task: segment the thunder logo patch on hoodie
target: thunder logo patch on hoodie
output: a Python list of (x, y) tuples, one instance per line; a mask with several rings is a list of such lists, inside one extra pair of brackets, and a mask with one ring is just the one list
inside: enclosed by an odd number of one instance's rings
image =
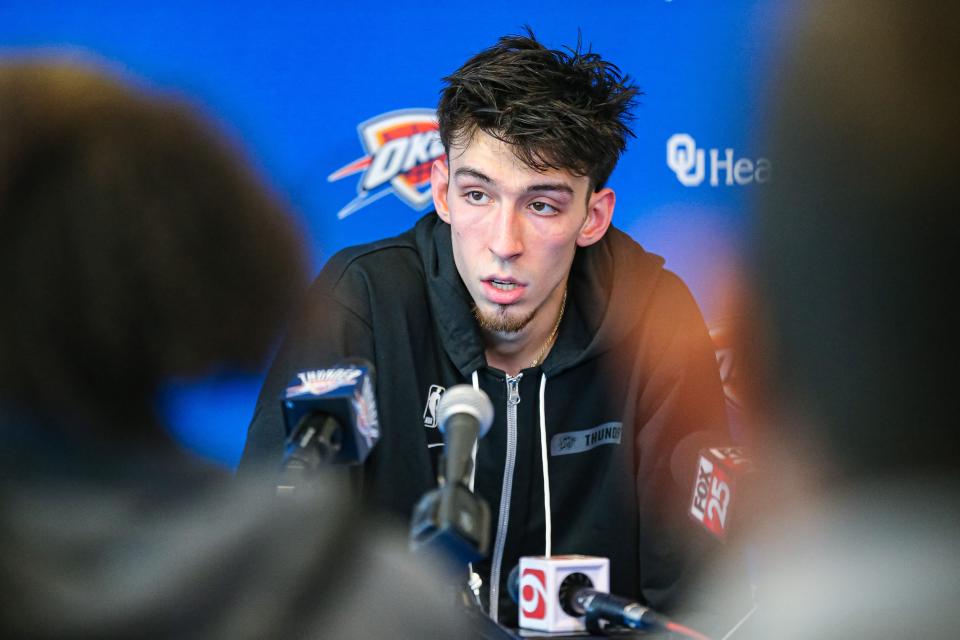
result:
[(560, 433), (553, 436), (551, 440), (550, 453), (553, 456), (566, 455), (579, 453), (607, 444), (619, 444), (621, 440), (622, 422), (607, 422), (591, 429)]

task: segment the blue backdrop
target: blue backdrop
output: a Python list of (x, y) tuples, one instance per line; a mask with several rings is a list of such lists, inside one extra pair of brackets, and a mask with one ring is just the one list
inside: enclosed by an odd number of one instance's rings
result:
[[(657, 254), (690, 285), (710, 324), (721, 326), (725, 312), (724, 291), (741, 251), (749, 199), (759, 184), (775, 176), (775, 159), (768, 158), (759, 142), (764, 83), (791, 19), (791, 5), (785, 2), (656, 0), (615, 2), (531, 1), (446, 3), (441, 14), (421, 2), (282, 3), (169, 1), (163, 3), (6, 1), (0, 4), (0, 46), (2, 55), (44, 49), (98, 58), (143, 78), (157, 87), (178, 91), (200, 104), (246, 145), (262, 170), (291, 203), (311, 247), (316, 270), (337, 249), (403, 231), (427, 209), (415, 205), (416, 192), (427, 188), (416, 176), (416, 165), (431, 155), (430, 118), (443, 76), (500, 36), (529, 24), (541, 40), (553, 47), (576, 43), (579, 28), (584, 42), (634, 78), (645, 93), (636, 115), (636, 136), (609, 183), (618, 194), (615, 223)], [(260, 380), (241, 379), (186, 387), (178, 394), (173, 416), (177, 436), (191, 449), (231, 467), (237, 463)], [(368, 171), (402, 170), (412, 162), (412, 171), (366, 190), (365, 205), (342, 218), (337, 215), (358, 198), (360, 181), (373, 177)], [(389, 126), (368, 126), (366, 147), (359, 126), (394, 111), (413, 109)], [(375, 158), (376, 146), (397, 156)]]

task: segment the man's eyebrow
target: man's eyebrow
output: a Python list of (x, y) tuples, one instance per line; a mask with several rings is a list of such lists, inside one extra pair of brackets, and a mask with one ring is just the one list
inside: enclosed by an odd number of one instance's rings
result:
[(544, 183), (531, 185), (526, 190), (527, 193), (532, 192), (553, 191), (562, 192), (571, 195), (575, 193), (572, 187), (563, 182), (554, 182), (550, 183)]
[[(571, 195), (575, 194), (574, 188), (564, 182), (546, 182), (531, 185), (525, 189), (525, 193), (544, 192), (560, 192)], [(454, 171), (454, 177), (469, 177), (474, 178), (488, 184), (495, 184), (494, 180), (480, 171), (469, 167), (460, 167)]]
[(467, 167), (459, 167), (454, 173), (455, 177), (472, 177), (486, 183), (491, 183), (495, 182), (488, 176), (477, 170)]

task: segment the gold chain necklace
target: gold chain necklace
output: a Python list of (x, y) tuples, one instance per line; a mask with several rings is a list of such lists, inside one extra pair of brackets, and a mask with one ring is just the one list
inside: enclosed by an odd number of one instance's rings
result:
[(567, 295), (567, 290), (565, 287), (563, 294), (560, 311), (558, 317), (551, 333), (542, 346), (536, 357), (527, 368), (535, 368), (541, 361), (545, 354), (552, 345), (555, 340), (564, 314)]

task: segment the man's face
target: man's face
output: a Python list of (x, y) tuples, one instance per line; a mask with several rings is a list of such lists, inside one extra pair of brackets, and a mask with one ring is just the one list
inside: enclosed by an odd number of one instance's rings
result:
[[(437, 213), (451, 225), (453, 254), (458, 271), (476, 306), (476, 314), (482, 327), (500, 334), (516, 334), (536, 319), (542, 308), (557, 309), (576, 248), (599, 241), (609, 225), (615, 199), (610, 189), (588, 194), (589, 178), (556, 169), (540, 173), (520, 162), (509, 146), (479, 130), (466, 147), (451, 147), (447, 165), (438, 160), (433, 166), (432, 187)], [(555, 312), (540, 322), (553, 323)]]

